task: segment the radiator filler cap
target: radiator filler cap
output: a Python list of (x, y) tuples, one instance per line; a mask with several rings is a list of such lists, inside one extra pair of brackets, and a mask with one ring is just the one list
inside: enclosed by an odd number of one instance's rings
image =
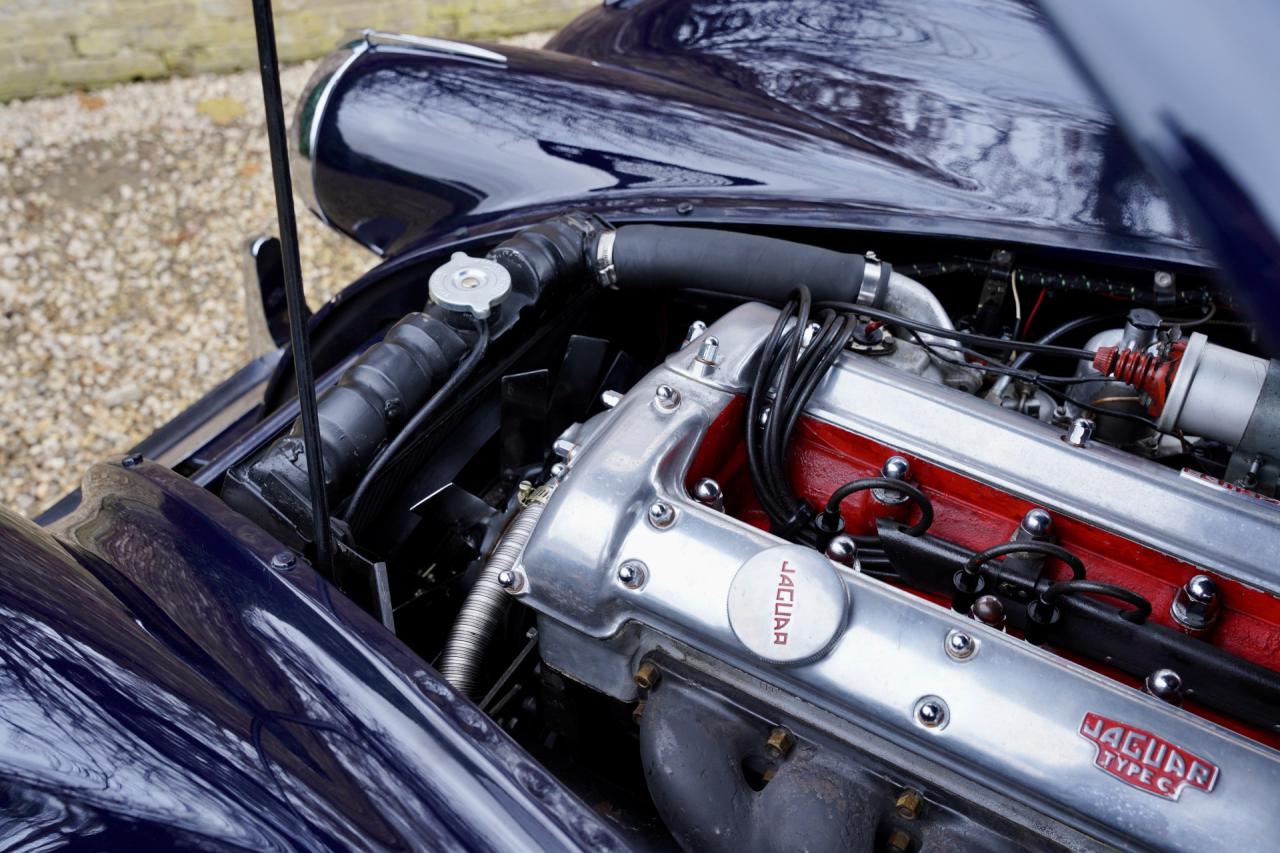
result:
[(480, 319), (487, 319), (492, 309), (507, 297), (512, 287), (511, 275), (505, 267), (495, 261), (485, 258), (473, 258), (461, 252), (455, 252), (450, 260), (435, 270), (430, 276), (428, 285), (431, 301), (447, 310), (471, 314)]

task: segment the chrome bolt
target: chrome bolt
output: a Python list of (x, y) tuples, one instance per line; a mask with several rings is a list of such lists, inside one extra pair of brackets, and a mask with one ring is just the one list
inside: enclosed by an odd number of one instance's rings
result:
[(948, 712), (945, 703), (939, 698), (934, 696), (923, 697), (915, 706), (915, 718), (918, 724), (926, 728), (935, 729), (941, 729), (945, 727), (948, 721)]
[(707, 328), (707, 324), (700, 320), (695, 320), (688, 328), (686, 337), (682, 346), (687, 346), (706, 332)]
[(143, 458), (141, 454), (134, 453), (126, 456), (121, 460), (121, 465), (126, 468), (130, 468), (134, 467), (142, 462)]
[(558, 438), (553, 443), (552, 449), (554, 454), (567, 462), (571, 461), (579, 448), (578, 444), (568, 439), (562, 438)]
[(1075, 447), (1086, 447), (1091, 440), (1095, 429), (1095, 422), (1090, 419), (1081, 417), (1073, 420), (1066, 436), (1066, 442)]
[(881, 471), (882, 477), (898, 480), (905, 480), (910, 476), (911, 468), (909, 461), (903, 457), (898, 455), (894, 455), (889, 457), (883, 465)]
[[(907, 459), (898, 455), (893, 455), (886, 460), (881, 469), (881, 476), (890, 479), (901, 481), (906, 481), (911, 473), (911, 465)], [(897, 489), (872, 489), (872, 498), (880, 504), (892, 506), (901, 504), (909, 500), (908, 496)]]
[(563, 478), (567, 472), (567, 466), (559, 462), (552, 465), (549, 472), (551, 476), (558, 480)]
[(499, 572), (496, 579), (499, 586), (511, 593), (519, 592), (524, 587), (524, 580), (523, 575), (520, 571), (508, 569)]
[(1038, 507), (1030, 510), (1024, 515), (1021, 524), (1024, 531), (1034, 537), (1043, 537), (1048, 535), (1053, 527), (1053, 519), (1048, 511)]
[(623, 397), (623, 393), (613, 390), (606, 390), (601, 393), (601, 402), (608, 410), (616, 407)]
[(669, 527), (674, 523), (676, 515), (675, 509), (669, 504), (663, 501), (656, 501), (649, 507), (647, 515), (650, 522), (654, 527), (661, 529)]
[(970, 615), (976, 620), (989, 626), (1002, 629), (1005, 623), (1005, 609), (999, 598), (993, 595), (983, 595), (976, 599), (970, 608)]
[(766, 742), (766, 749), (771, 758), (776, 760), (786, 757), (794, 746), (795, 739), (791, 732), (784, 727), (779, 726), (772, 729)]
[(1184, 685), (1181, 676), (1172, 669), (1162, 668), (1154, 671), (1146, 677), (1144, 684), (1144, 691), (1155, 697), (1174, 705), (1181, 705), (1184, 694)]
[(719, 342), (717, 338), (713, 336), (708, 336), (703, 339), (696, 356), (696, 361), (700, 362), (707, 365), (715, 365), (718, 360)]
[(723, 511), (724, 505), (724, 496), (721, 487), (713, 478), (702, 478), (695, 485), (693, 489), (693, 496), (696, 501), (719, 511)]
[(641, 562), (632, 560), (623, 563), (618, 569), (617, 578), (623, 585), (630, 589), (637, 589), (644, 584), (646, 576), (646, 566)]
[(1173, 286), (1174, 280), (1173, 275), (1167, 271), (1157, 271), (1154, 275), (1153, 280), (1154, 284), (1157, 289), (1165, 290)]
[(658, 386), (655, 393), (655, 404), (660, 410), (669, 412), (674, 410), (680, 405), (681, 399), (680, 393), (670, 385), (663, 384)]
[(845, 566), (854, 567), (857, 557), (857, 544), (850, 536), (841, 534), (833, 537), (824, 551), (828, 559)]
[(291, 569), (296, 565), (297, 559), (293, 552), (284, 551), (276, 554), (271, 558), (271, 567), (279, 571), (287, 571)]
[(977, 641), (967, 633), (957, 630), (951, 630), (946, 637), (945, 648), (948, 656), (957, 661), (969, 660), (975, 653), (977, 649)]
[(1200, 574), (1192, 577), (1178, 590), (1170, 608), (1170, 614), (1176, 623), (1185, 630), (1194, 634), (1206, 633), (1216, 623), (1221, 607), (1220, 595), (1217, 584), (1211, 576)]

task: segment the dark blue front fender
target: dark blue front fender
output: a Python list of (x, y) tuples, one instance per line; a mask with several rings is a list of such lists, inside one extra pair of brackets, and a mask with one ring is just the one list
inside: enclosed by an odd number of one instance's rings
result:
[(302, 563), (281, 573), (269, 561), (283, 547), (208, 493), (159, 465), (98, 465), (87, 475), (81, 507), (51, 532), (0, 510), (0, 777), (3, 781), (3, 842), (36, 844), (66, 835), (106, 848), (189, 845), (270, 849), (321, 848), (614, 849), (620, 844), (588, 809), (410, 651)]

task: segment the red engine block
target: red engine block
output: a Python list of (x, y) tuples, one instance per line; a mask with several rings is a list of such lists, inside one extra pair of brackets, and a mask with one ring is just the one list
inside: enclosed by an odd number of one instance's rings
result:
[[(929, 533), (977, 551), (1007, 541), (1032, 503), (865, 437), (807, 417), (798, 427), (789, 462), (793, 490), (816, 507), (822, 506), (837, 487), (857, 478), (877, 476), (889, 455), (900, 454), (911, 461), (913, 482), (932, 500), (936, 516)], [(1121, 585), (1147, 598), (1153, 605), (1152, 619), (1176, 628), (1168, 610), (1176, 592), (1192, 575), (1205, 573), (1197, 567), (1046, 507), (1051, 511), (1060, 543), (1082, 559), (1092, 579)], [(1212, 632), (1198, 641), (1210, 642), (1242, 658), (1274, 670), (1280, 670), (1280, 601), (1273, 595), (1216, 575), (1222, 598), (1222, 612)], [(725, 511), (758, 527), (768, 528), (768, 521), (755, 498), (746, 462), (743, 398), (738, 398), (712, 423), (690, 469), (687, 486), (706, 476), (718, 481), (725, 491)], [(890, 508), (875, 502), (868, 491), (849, 496), (840, 507), (849, 533), (874, 533), (876, 519), (895, 513), (904, 520), (916, 510), (909, 504)], [(1186, 709), (1266, 744), (1280, 749), (1280, 734), (1242, 723), (1188, 700)], [(1056, 650), (1083, 665), (1137, 688), (1137, 680), (1100, 662)], [(1051, 561), (1064, 580), (1070, 571)]]

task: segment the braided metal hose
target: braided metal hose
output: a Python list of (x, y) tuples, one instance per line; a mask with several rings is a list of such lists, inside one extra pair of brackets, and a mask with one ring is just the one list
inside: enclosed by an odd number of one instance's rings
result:
[(527, 500), (526, 506), (519, 512), (503, 534), (481, 571), (480, 575), (464, 602), (452, 627), (438, 668), (440, 673), (451, 685), (464, 694), (473, 698), (479, 692), (478, 683), (486, 649), (498, 631), (511, 600), (511, 595), (499, 582), (499, 574), (513, 570), (543, 512), (554, 485), (549, 484), (534, 491)]

